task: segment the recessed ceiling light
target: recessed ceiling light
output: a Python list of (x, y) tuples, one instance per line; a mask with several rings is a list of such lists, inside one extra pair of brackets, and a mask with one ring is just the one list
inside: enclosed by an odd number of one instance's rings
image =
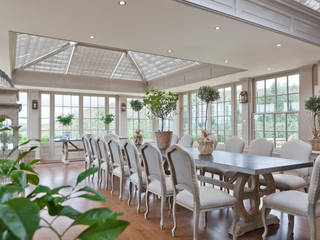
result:
[(266, 69), (269, 71), (272, 69), (269, 67)]
[(279, 42), (277, 45), (276, 43), (276, 47), (279, 47), (277, 48), (281, 47), (281, 45)]
[(229, 62), (227, 58), (224, 62), (227, 63)]
[(93, 39), (96, 38), (92, 35), (91, 34), (90, 39)]
[(127, 3), (128, 2), (121, 0), (123, 1), (119, 1), (119, 5), (122, 6), (126, 5)]
[(215, 29), (216, 30), (221, 30), (221, 27), (220, 26), (216, 26)]
[(168, 49), (167, 51), (168, 53), (172, 53), (173, 50), (172, 49)]

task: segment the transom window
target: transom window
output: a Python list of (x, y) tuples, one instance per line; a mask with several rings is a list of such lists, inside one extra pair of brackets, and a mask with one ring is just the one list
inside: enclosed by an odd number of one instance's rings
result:
[(230, 87), (225, 87), (227, 88), (222, 88), (218, 89), (220, 96), (219, 100), (211, 104), (211, 123), (212, 131), (216, 136), (218, 143), (224, 143), (226, 139), (230, 138), (232, 135), (232, 106), (231, 99), (232, 88)]
[(104, 134), (105, 127), (104, 123), (101, 119), (105, 114), (105, 97), (95, 96), (83, 96), (83, 130), (84, 134), (93, 134), (97, 136), (100, 136)]
[(285, 142), (291, 139), (298, 139), (298, 130), (299, 100), (299, 74), (294, 74), (292, 75), (282, 76), (280, 77), (261, 80), (255, 82), (255, 102), (254, 125), (254, 138), (264, 137), (274, 142), (276, 148), (280, 148), (283, 144)]
[[(75, 95), (65, 95), (55, 94), (54, 97), (54, 103), (55, 109), (54, 107), (55, 125), (55, 132), (54, 137), (60, 139), (63, 137), (63, 133), (66, 132), (70, 132), (70, 138), (79, 138), (79, 96)], [(73, 114), (74, 118), (71, 125), (66, 127), (61, 125), (57, 120), (57, 116), (63, 115), (65, 116), (69, 114)]]

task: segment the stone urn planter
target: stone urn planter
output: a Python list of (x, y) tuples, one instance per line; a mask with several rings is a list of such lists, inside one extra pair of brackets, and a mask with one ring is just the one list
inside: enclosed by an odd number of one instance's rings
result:
[(142, 130), (138, 129), (137, 128), (136, 133), (134, 136), (134, 144), (137, 145), (141, 145), (143, 142), (143, 137), (141, 133), (141, 131)]
[(209, 134), (206, 130), (202, 130), (203, 137), (199, 138), (198, 141), (199, 146), (198, 147), (199, 153), (202, 155), (211, 155), (215, 148), (214, 142), (215, 141), (211, 138), (208, 137), (212, 134)]
[(310, 140), (309, 141), (312, 146), (312, 150), (319, 151), (320, 151), (320, 144), (319, 133), (320, 131), (316, 129), (313, 126), (312, 130), (313, 138)]
[(170, 147), (172, 135), (172, 131), (157, 131), (155, 133), (157, 144), (160, 150), (165, 150)]

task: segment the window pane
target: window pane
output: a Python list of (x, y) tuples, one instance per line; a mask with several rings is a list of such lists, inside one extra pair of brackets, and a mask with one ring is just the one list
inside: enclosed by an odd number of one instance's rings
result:
[(273, 131), (274, 129), (274, 115), (272, 114), (265, 114), (265, 131)]
[(256, 111), (257, 113), (261, 113), (265, 112), (265, 98), (256, 98)]
[(288, 131), (298, 131), (298, 114), (296, 113), (292, 114), (287, 114), (287, 125)]
[(277, 78), (277, 94), (286, 94), (287, 92), (287, 77), (279, 77), (281, 78)]
[(265, 107), (266, 107), (265, 111), (270, 113), (271, 112), (275, 112), (275, 97), (266, 97), (266, 103)]
[(279, 95), (281, 96), (277, 96), (277, 112), (286, 112), (287, 110), (287, 95)]
[(255, 129), (256, 131), (259, 130), (263, 131), (263, 117), (265, 116), (261, 115), (255, 115), (254, 119), (255, 125)]
[(271, 96), (275, 95), (275, 79), (268, 79), (270, 80), (266, 80), (266, 96)]
[(286, 114), (276, 114), (276, 131), (286, 131)]
[(257, 97), (261, 97), (264, 96), (264, 81), (257, 81), (256, 84), (256, 95)]
[(299, 111), (299, 94), (290, 94), (289, 97), (289, 111)]
[(298, 93), (299, 91), (299, 74), (295, 74), (297, 75), (292, 75), (288, 77), (289, 93)]

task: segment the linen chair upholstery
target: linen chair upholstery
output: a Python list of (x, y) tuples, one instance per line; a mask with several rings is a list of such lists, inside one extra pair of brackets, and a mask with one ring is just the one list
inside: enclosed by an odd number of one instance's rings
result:
[(272, 142), (267, 140), (263, 138), (259, 138), (252, 141), (249, 146), (248, 153), (249, 154), (264, 156), (272, 156), (273, 148), (273, 144)]
[(125, 142), (124, 147), (128, 162), (129, 172), (130, 176), (129, 177), (129, 197), (128, 204), (130, 207), (131, 199), (132, 185), (133, 185), (137, 186), (138, 192), (138, 201), (137, 210), (138, 214), (140, 212), (141, 198), (141, 192), (146, 186), (146, 175), (141, 166), (138, 150), (131, 140)]
[(149, 192), (157, 195), (161, 197), (161, 213), (160, 228), (162, 229), (164, 225), (164, 211), (166, 203), (166, 198), (173, 196), (173, 185), (170, 176), (165, 175), (163, 164), (163, 160), (162, 155), (160, 151), (154, 144), (150, 143), (144, 143), (141, 149), (142, 158), (144, 165), (147, 180), (146, 197), (145, 195), (146, 207), (145, 218), (147, 218), (149, 211)]
[[(320, 206), (319, 202), (320, 184), (320, 156), (318, 156), (315, 162), (312, 173), (309, 191), (309, 193), (305, 193), (300, 191), (292, 190), (274, 193), (263, 198), (262, 218), (264, 225), (265, 230), (263, 235), (263, 239), (266, 239), (268, 231), (266, 223), (266, 211), (269, 209), (274, 209), (283, 212), (288, 213), (289, 225), (289, 229), (288, 233), (290, 238), (293, 233), (294, 223), (294, 216), (299, 216), (307, 218), (309, 223), (310, 240), (317, 240), (316, 219), (320, 218)], [(290, 199), (295, 201), (287, 201)]]
[(178, 144), (183, 146), (186, 147), (192, 147), (193, 145), (193, 141), (194, 141), (192, 137), (193, 136), (187, 135), (183, 135), (185, 136), (182, 136), (178, 143)]
[(179, 139), (177, 135), (173, 134), (171, 140), (171, 145), (176, 144), (178, 143)]
[(125, 179), (125, 178), (129, 176), (129, 167), (124, 165), (122, 152), (120, 148), (119, 142), (113, 139), (111, 139), (108, 143), (111, 158), (112, 164), (112, 169), (111, 186), (112, 188), (111, 193), (113, 193), (114, 187), (114, 176), (116, 176), (120, 178), (120, 194), (119, 199), (122, 200), (124, 187)]
[[(98, 178), (97, 182), (99, 185), (100, 179), (100, 163), (98, 153), (97, 140), (92, 134), (89, 138), (89, 145), (91, 153), (91, 160), (92, 162), (90, 167), (98, 167), (99, 169), (98, 174)], [(94, 179), (94, 175), (93, 174), (92, 179)]]
[[(294, 190), (298, 189), (303, 188), (307, 191), (309, 173), (309, 169), (307, 168), (300, 169), (287, 171), (282, 174), (273, 174), (277, 189), (282, 191), (287, 190)], [(312, 152), (312, 148), (311, 145), (300, 140), (290, 140), (283, 145), (280, 152), (280, 157), (283, 158), (295, 160), (301, 160), (310, 161), (310, 157)]]
[(226, 141), (225, 146), (225, 151), (229, 152), (238, 153), (242, 153), (244, 149), (245, 145), (245, 141), (240, 138), (236, 136), (234, 136), (232, 137)]
[(111, 161), (109, 157), (107, 144), (103, 137), (99, 137), (97, 141), (98, 149), (98, 154), (100, 163), (101, 177), (100, 185), (101, 187), (102, 179), (102, 171), (106, 172), (105, 173), (106, 189), (108, 189), (110, 173), (112, 168), (111, 163)]
[(186, 150), (182, 145), (172, 145), (167, 151), (167, 158), (169, 163), (173, 185), (174, 192), (173, 209), (173, 216), (174, 226), (172, 230), (172, 235), (174, 236), (177, 224), (175, 210), (177, 204), (190, 210), (193, 211), (193, 239), (198, 239), (198, 234), (199, 216), (200, 212), (207, 212), (214, 209), (229, 208), (233, 209), (234, 216), (232, 229), (233, 231), (233, 239), (237, 239), (236, 232), (236, 225), (238, 221), (237, 202), (236, 198), (222, 191), (209, 187), (203, 186), (199, 187), (197, 178), (195, 162), (191, 155)]
[(82, 137), (83, 146), (85, 153), (85, 169), (88, 169), (88, 167), (91, 167), (92, 160), (92, 156), (91, 151), (89, 144), (89, 139), (91, 135), (87, 134)]

